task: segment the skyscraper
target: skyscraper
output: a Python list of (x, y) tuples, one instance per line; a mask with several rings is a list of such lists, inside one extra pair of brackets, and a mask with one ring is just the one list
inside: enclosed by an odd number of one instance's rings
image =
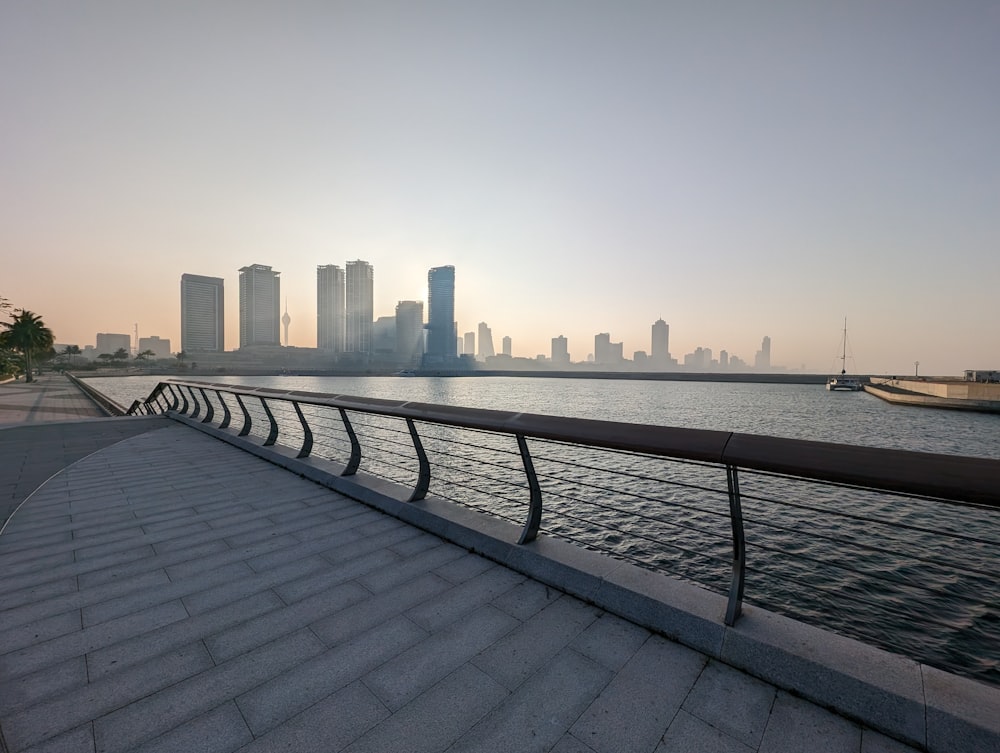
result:
[(570, 356), (568, 352), (568, 342), (565, 336), (561, 335), (551, 339), (551, 359), (553, 363), (566, 364), (570, 363)]
[(346, 328), (345, 321), (346, 310), (345, 303), (345, 271), (336, 265), (323, 265), (317, 267), (317, 348), (340, 354), (344, 349)]
[(357, 260), (346, 263), (346, 321), (345, 352), (349, 352), (370, 354), (372, 350), (372, 326), (374, 318), (373, 293), (373, 285), (374, 273), (372, 265), (365, 261)]
[(455, 358), (457, 354), (457, 329), (455, 321), (455, 268), (451, 266), (430, 268), (428, 275), (428, 311), (427, 334), (427, 356), (436, 360), (445, 360)]
[(207, 351), (223, 352), (224, 348), (224, 280), (220, 278), (189, 274), (181, 274), (181, 350), (186, 352)]
[(478, 324), (478, 333), (479, 347), (478, 356), (484, 359), (495, 355), (495, 351), (493, 343), (491, 328), (484, 322)]
[(396, 308), (396, 348), (398, 357), (401, 362), (411, 366), (419, 364), (423, 353), (423, 303), (418, 301), (399, 301)]
[(270, 266), (254, 264), (240, 269), (240, 347), (259, 345), (280, 345), (280, 273), (272, 270)]
[(651, 329), (651, 359), (655, 367), (663, 366), (669, 363), (670, 358), (669, 347), (669, 326), (661, 318), (654, 322)]
[(463, 353), (470, 356), (475, 356), (476, 352), (475, 344), (476, 334), (475, 332), (466, 332), (464, 336)]
[(502, 351), (503, 355), (508, 357), (512, 356), (512, 339), (508, 336), (504, 336), (502, 339)]
[(755, 354), (755, 368), (761, 370), (769, 370), (771, 363), (771, 353), (770, 355), (771, 340), (769, 336), (764, 336), (762, 342), (761, 349)]

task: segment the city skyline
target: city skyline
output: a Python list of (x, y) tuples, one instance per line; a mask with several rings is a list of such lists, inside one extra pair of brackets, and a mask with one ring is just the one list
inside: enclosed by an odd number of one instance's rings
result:
[[(491, 6), (453, 2), (292, 5), (262, 2), (246, 13), (235, 3), (129, 5), (38, 1), (0, 7), (0, 87), (9, 117), (0, 126), (0, 244), (4, 267), (0, 296), (43, 316), (59, 342), (88, 344), (97, 332), (138, 332), (182, 342), (176, 281), (186, 272), (219, 278), (234, 292), (247, 259), (274, 264), (281, 272), (293, 346), (316, 347), (318, 310), (314, 269), (335, 260), (366, 258), (378, 269), (373, 314), (390, 317), (398, 301), (423, 301), (428, 315), (427, 269), (452, 264), (460, 273), (453, 314), (460, 335), (488, 321), (496, 342), (511, 336), (514, 356), (546, 355), (560, 333), (578, 362), (593, 350), (593, 335), (606, 332), (627, 354), (650, 350), (649, 322), (668, 321), (673, 359), (702, 347), (753, 362), (765, 334), (773, 339), (772, 365), (823, 373), (837, 370), (845, 315), (856, 372), (883, 373), (956, 374), (1000, 362), (1000, 332), (988, 314), (1000, 268), (1000, 150), (1000, 101), (992, 96), (1000, 63), (1000, 6), (970, 0), (796, 5), (725, 2), (685, 7), (635, 1), (620, 7), (561, 2)], [(224, 313), (227, 348), (240, 341), (237, 296), (231, 293)]]

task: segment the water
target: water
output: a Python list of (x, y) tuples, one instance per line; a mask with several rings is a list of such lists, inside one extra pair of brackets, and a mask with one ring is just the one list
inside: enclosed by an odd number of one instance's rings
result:
[[(587, 379), (548, 379), (524, 377), (287, 377), (217, 376), (198, 379), (216, 382), (453, 405), (659, 425), (720, 430), (859, 445), (994, 458), (1000, 458), (1000, 415), (895, 406), (866, 393), (828, 392), (820, 385), (792, 385)], [(90, 378), (87, 382), (125, 406), (148, 395), (158, 382), (169, 377)]]
[[(998, 512), (744, 473), (741, 478), (748, 545), (747, 601), (1000, 686), (1000, 584), (994, 576), (1000, 559), (1000, 516)], [(865, 393), (829, 393), (822, 386), (582, 379), (369, 377), (242, 377), (213, 377), (211, 381), (484, 408), (751, 433), (814, 440), (1000, 459), (1000, 415), (894, 406)], [(685, 578), (723, 594), (727, 592), (729, 544), (725, 479), (716, 470), (606, 454), (556, 445), (532, 446), (545, 500), (545, 530)], [(460, 484), (489, 460), (492, 440), (483, 437), (479, 446), (434, 445), (429, 427), (425, 438), (434, 469), (433, 494), (449, 476)], [(515, 493), (508, 504), (498, 483), (505, 462), (523, 484), (517, 464), (498, 454), (485, 489), (461, 491), (452, 498), (516, 520), (523, 517), (524, 495)], [(122, 404), (147, 396), (159, 377), (95, 378), (90, 383)], [(669, 486), (675, 481), (703, 488)]]

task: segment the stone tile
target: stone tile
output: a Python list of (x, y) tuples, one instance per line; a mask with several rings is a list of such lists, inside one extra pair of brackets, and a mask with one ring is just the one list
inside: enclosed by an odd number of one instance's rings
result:
[(530, 753), (547, 751), (561, 739), (568, 729), (611, 678), (612, 672), (571, 650), (564, 650), (544, 665), (511, 695), (449, 749), (449, 753), (462, 753), (466, 751), (481, 751), (485, 753)]
[(439, 539), (435, 539), (438, 545), (406, 559), (390, 568), (385, 568), (371, 573), (359, 579), (359, 583), (373, 592), (385, 591), (423, 574), (431, 571), (443, 564), (462, 556), (464, 550), (451, 544), (444, 543)]
[(569, 596), (563, 596), (472, 660), (473, 663), (509, 689), (513, 689), (559, 652), (591, 623), (596, 619), (599, 611)]
[(448, 584), (436, 575), (429, 573), (393, 589), (373, 596), (338, 613), (312, 624), (311, 629), (330, 647), (349, 640), (363, 632), (404, 613), (408, 608), (448, 589)]
[(461, 584), (495, 566), (495, 564), (479, 554), (468, 553), (463, 556), (436, 569), (435, 573), (452, 583)]
[(528, 579), (509, 591), (498, 597), (493, 601), (494, 605), (519, 620), (526, 621), (551, 603), (563, 596), (563, 592), (534, 580)]
[[(682, 709), (677, 713), (659, 745), (655, 748), (655, 753), (753, 753), (756, 749), (747, 746), (704, 721), (687, 713)], [(821, 749), (810, 745), (799, 752), (803, 753)]]
[(408, 620), (397, 617), (321, 654), (310, 661), (282, 674), (237, 698), (237, 703), (255, 736), (259, 736), (305, 710), (313, 704), (353, 682), (425, 637), (426, 633)]
[(277, 675), (312, 659), (322, 650), (321, 643), (307, 630), (302, 630), (222, 664), (218, 665), (131, 703), (95, 720), (95, 738), (102, 753), (117, 753), (130, 750), (202, 715), (251, 688)]
[(3, 692), (0, 696), (0, 718), (16, 710), (29, 707), (45, 699), (85, 685), (88, 681), (88, 671), (86, 659), (82, 655), (28, 675), (3, 682)]
[(917, 749), (870, 729), (863, 729), (862, 734), (861, 753), (918, 753)]
[(228, 579), (216, 586), (202, 590), (183, 597), (183, 601), (190, 614), (197, 614), (243, 598), (285, 585), (287, 581), (293, 580), (329, 567), (328, 563), (318, 557), (306, 557), (283, 566), (261, 573), (250, 570), (242, 563), (238, 564), (244, 574), (249, 576)]
[(760, 753), (797, 753), (801, 751), (814, 749), (817, 740), (823, 741), (824, 750), (830, 753), (855, 753), (861, 749), (861, 728), (851, 722), (804, 700), (780, 691), (776, 696), (772, 711), (759, 748)]
[(382, 753), (386, 751), (406, 751), (410, 753), (435, 753), (446, 750), (450, 744), (468, 731), (503, 700), (509, 693), (485, 673), (468, 664), (465, 664), (376, 726), (347, 749), (347, 753)]
[(551, 750), (550, 753), (596, 753), (595, 751), (568, 733), (561, 738)]
[(628, 621), (606, 612), (600, 612), (597, 619), (572, 641), (571, 647), (580, 653), (614, 671), (619, 670), (647, 640), (651, 634), (648, 630)]
[(168, 583), (155, 588), (138, 589), (124, 595), (85, 607), (82, 613), (85, 628), (162, 604), (214, 586), (236, 580), (239, 576), (250, 572), (243, 563), (233, 563), (229, 565), (205, 571), (196, 576)]
[(187, 613), (179, 602), (174, 601), (89, 628), (70, 633), (46, 642), (0, 656), (0, 676), (7, 679), (30, 673), (46, 667), (89, 652), (132, 636), (137, 633), (146, 632), (187, 617)]
[(228, 549), (224, 542), (210, 541), (193, 544), (186, 548), (176, 549), (168, 553), (137, 559), (121, 565), (90, 571), (79, 576), (80, 589), (94, 588), (113, 582), (128, 581), (144, 573), (159, 571), (172, 565), (212, 554), (217, 554)]
[(49, 739), (37, 745), (26, 749), (23, 753), (93, 753), (95, 746), (93, 735), (92, 724), (87, 723), (72, 730)]
[(683, 704), (685, 710), (752, 748), (759, 747), (774, 702), (776, 691), (774, 687), (717, 661), (710, 661)]
[(74, 610), (38, 619), (27, 624), (23, 624), (0, 631), (0, 651), (7, 652), (26, 648), (80, 630), (81, 624), (81, 618), (79, 610)]
[(290, 604), (370, 572), (375, 569), (390, 566), (399, 560), (398, 556), (388, 550), (378, 550), (344, 562), (333, 568), (328, 561), (319, 557), (309, 559), (318, 563), (310, 573), (303, 573), (304, 577), (289, 579), (274, 588), (284, 601)]
[(223, 662), (274, 639), (292, 632), (324, 617), (364, 600), (368, 593), (355, 583), (346, 583), (286, 607), (269, 612), (205, 639), (205, 643), (216, 662)]
[(400, 655), (392, 659), (364, 678), (365, 684), (394, 712), (456, 669), (518, 625), (515, 619), (491, 606), (484, 606), (474, 611), (464, 619), (438, 631)]
[(610, 753), (621, 750), (652, 750), (656, 746), (704, 668), (706, 659), (702, 654), (657, 636), (651, 636), (618, 673), (570, 729), (572, 735), (600, 753)]
[(176, 753), (180, 751), (187, 753), (215, 753), (219, 751), (231, 751), (251, 741), (253, 737), (234, 702), (230, 701), (201, 716), (186, 722), (164, 734), (133, 749), (134, 753)]
[[(478, 607), (489, 603), (523, 581), (524, 577), (506, 568), (490, 564), (492, 566), (484, 572), (451, 588), (439, 595), (409, 610), (406, 615), (415, 622), (428, 630), (436, 630), (464, 616)], [(440, 576), (440, 568), (434, 573)]]
[(3, 720), (3, 733), (8, 746), (14, 752), (38, 743), (104, 715), (137, 698), (141, 698), (212, 666), (211, 658), (201, 644), (193, 644), (155, 658), (142, 664), (14, 713)]
[[(328, 696), (242, 748), (237, 753), (271, 753), (275, 751), (290, 751), (296, 753), (324, 753), (341, 750), (388, 716), (389, 712), (361, 682), (354, 682), (341, 690)], [(385, 751), (400, 750), (404, 748), (386, 748)]]
[(145, 660), (149, 656), (164, 653), (175, 648), (280, 608), (283, 606), (281, 600), (272, 592), (263, 592), (231, 603), (217, 609), (202, 613), (187, 619), (172, 623), (156, 630), (132, 637), (92, 652), (87, 657), (87, 665), (91, 681)]

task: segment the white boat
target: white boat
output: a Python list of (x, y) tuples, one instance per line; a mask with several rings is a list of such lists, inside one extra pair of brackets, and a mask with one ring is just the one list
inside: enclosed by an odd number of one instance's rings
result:
[(861, 380), (855, 376), (846, 376), (846, 355), (847, 333), (847, 323), (845, 317), (843, 336), (842, 359), (842, 369), (840, 375), (829, 377), (826, 384), (826, 389), (832, 391), (863, 391), (863, 386)]

